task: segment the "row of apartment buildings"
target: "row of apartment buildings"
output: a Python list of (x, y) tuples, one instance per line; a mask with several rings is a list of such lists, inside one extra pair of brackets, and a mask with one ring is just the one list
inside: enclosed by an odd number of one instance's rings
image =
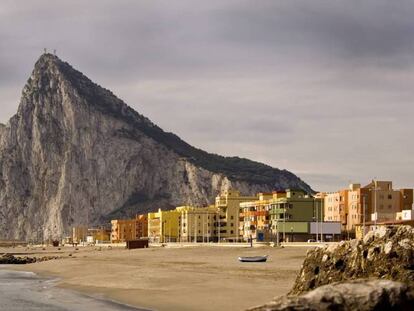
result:
[(314, 195), (310, 195), (301, 190), (290, 189), (268, 193), (260, 193), (255, 196), (243, 196), (236, 190), (226, 190), (216, 197), (215, 204), (206, 207), (180, 206), (172, 210), (162, 210), (144, 215), (138, 215), (133, 219), (111, 221), (111, 229), (106, 231), (107, 235), (97, 229), (87, 235), (86, 228), (77, 229), (76, 238), (74, 229), (73, 241), (84, 240), (95, 241), (110, 241), (114, 243), (146, 238), (153, 242), (186, 242), (247, 241), (251, 239), (259, 241), (304, 241), (311, 239), (331, 240), (354, 237), (357, 229), (365, 232), (369, 225), (412, 219), (413, 189), (405, 189), (393, 190), (391, 181), (373, 181), (362, 188), (360, 184), (351, 184), (349, 188), (327, 193), (321, 192)]
[(355, 234), (356, 227), (362, 224), (373, 225), (385, 222), (394, 222), (400, 220), (411, 220), (412, 215), (413, 197), (413, 189), (393, 189), (392, 181), (378, 181), (374, 180), (362, 188), (361, 184), (350, 184), (348, 188), (340, 190), (336, 192), (324, 193), (318, 193), (316, 196), (324, 200), (325, 221), (339, 221), (341, 224), (341, 231), (351, 236)]
[[(133, 236), (135, 223), (138, 218), (129, 220), (113, 220), (111, 238), (113, 242), (146, 237), (153, 242), (209, 242), (226, 241), (230, 242), (254, 240), (261, 241), (275, 241), (279, 233), (279, 240), (289, 240), (302, 241), (313, 237), (319, 232), (323, 231), (315, 225), (319, 222), (321, 227), (324, 213), (322, 199), (311, 196), (300, 190), (289, 190), (269, 193), (260, 193), (255, 196), (243, 196), (236, 190), (225, 191), (216, 197), (215, 204), (207, 207), (180, 206), (172, 210), (165, 211), (161, 210), (147, 215), (147, 236), (142, 232)], [(336, 226), (334, 230), (325, 223), (325, 236), (340, 234), (340, 227), (339, 222), (330, 222)], [(130, 223), (129, 227), (124, 227), (126, 223)], [(139, 216), (144, 219), (143, 215)]]

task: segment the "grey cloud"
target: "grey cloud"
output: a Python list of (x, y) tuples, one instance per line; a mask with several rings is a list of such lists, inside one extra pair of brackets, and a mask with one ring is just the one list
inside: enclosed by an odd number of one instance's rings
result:
[(59, 55), (98, 83), (112, 90), (129, 104), (167, 130), (175, 132), (191, 143), (212, 152), (247, 157), (298, 173), (316, 189), (342, 187), (347, 180), (368, 180), (374, 176), (394, 179), (402, 185), (413, 186), (414, 148), (408, 134), (414, 131), (412, 116), (414, 112), (413, 65), (414, 1), (367, 0), (331, 1), (318, 0), (260, 1), (235, 0), (183, 1), (58, 1), (36, 0), (28, 2), (5, 0), (0, 3), (0, 122), (6, 122), (17, 108), (20, 92), (42, 48), (57, 49)]
[[(410, 1), (388, 1), (384, 0), (356, 1), (262, 1), (253, 6), (248, 2), (238, 8), (231, 7), (224, 11), (218, 19), (225, 31), (221, 31), (225, 41), (239, 42), (242, 46), (249, 43), (256, 48), (267, 47), (284, 51), (291, 49), (295, 55), (300, 56), (309, 52), (313, 55), (320, 53), (326, 56), (330, 54), (337, 54), (349, 58), (361, 58), (365, 60), (372, 61), (377, 58), (396, 58), (405, 61), (407, 56), (412, 60), (411, 53), (414, 47), (414, 39), (412, 35), (414, 28), (412, 17), (414, 10), (414, 3)], [(388, 59), (387, 62), (394, 63)]]

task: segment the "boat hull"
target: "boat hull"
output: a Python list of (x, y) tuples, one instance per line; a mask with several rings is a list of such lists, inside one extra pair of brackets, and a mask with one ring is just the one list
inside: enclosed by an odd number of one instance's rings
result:
[(267, 256), (256, 256), (254, 257), (240, 257), (237, 259), (241, 262), (266, 262), (267, 260)]

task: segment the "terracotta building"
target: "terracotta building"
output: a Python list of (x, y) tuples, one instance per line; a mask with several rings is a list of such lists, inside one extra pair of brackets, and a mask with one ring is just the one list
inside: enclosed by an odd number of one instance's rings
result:
[(146, 214), (142, 214), (144, 215), (137, 215), (136, 218), (136, 239), (138, 239), (148, 237), (148, 215)]
[(269, 211), (270, 207), (269, 203), (273, 196), (273, 193), (259, 193), (257, 198), (253, 201), (240, 203), (240, 215), (239, 225), (240, 235), (243, 240), (247, 241), (251, 238), (260, 241), (269, 240), (271, 235), (270, 220)]
[(112, 220), (111, 223), (111, 242), (116, 243), (125, 242), (131, 240), (136, 240), (142, 238), (148, 237), (148, 218), (147, 214), (144, 215), (137, 215), (134, 219)]

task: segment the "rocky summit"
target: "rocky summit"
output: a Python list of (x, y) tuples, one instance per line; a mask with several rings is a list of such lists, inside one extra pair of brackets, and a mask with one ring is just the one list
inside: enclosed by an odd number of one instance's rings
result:
[(298, 188), (311, 191), (310, 187), (292, 173), (238, 157), (224, 157), (206, 152), (191, 146), (172, 133), (167, 133), (131, 108), (107, 90), (94, 83), (80, 72), (50, 53), (39, 58), (23, 91), (17, 114), (4, 126), (0, 126), (0, 239), (37, 239), (58, 237), (68, 232), (71, 226), (83, 224), (98, 224), (114, 217), (124, 217), (159, 208), (168, 208), (184, 204), (210, 204), (219, 191), (234, 187), (246, 194), (283, 188)]

